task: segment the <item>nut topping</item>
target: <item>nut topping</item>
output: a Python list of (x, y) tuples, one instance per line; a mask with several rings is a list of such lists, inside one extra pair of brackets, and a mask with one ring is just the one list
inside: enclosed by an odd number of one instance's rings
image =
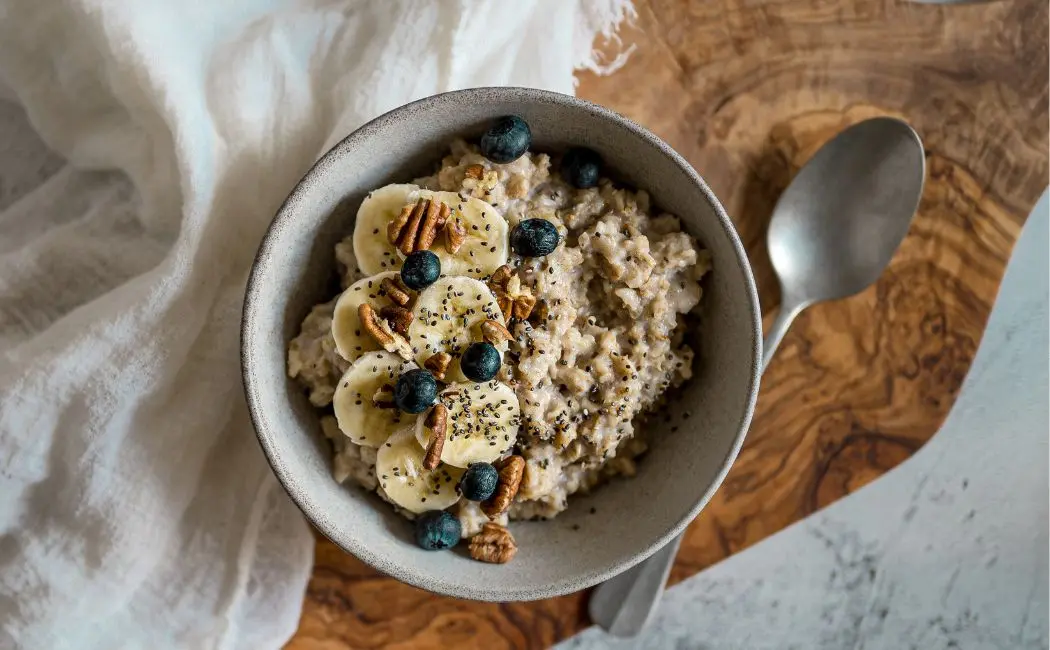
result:
[(530, 316), (530, 321), (535, 325), (541, 325), (546, 322), (549, 315), (549, 306), (545, 300), (538, 300)]
[(502, 342), (512, 340), (514, 337), (504, 324), (491, 319), (487, 319), (480, 324), (481, 332), (484, 339), (493, 345), (497, 345)]
[(508, 562), (515, 556), (517, 549), (515, 541), (509, 530), (501, 525), (490, 522), (486, 522), (479, 533), (470, 539), (469, 546), (469, 551), (472, 558), (482, 562), (503, 564)]
[(497, 303), (503, 315), (505, 321), (509, 321), (513, 314), (513, 299), (505, 292), (497, 289), (494, 293)]
[(464, 171), (466, 177), (478, 180), (482, 179), (484, 175), (484, 167), (480, 164), (471, 164), (466, 167)]
[(394, 278), (388, 277), (383, 279), (380, 286), (390, 300), (402, 307), (406, 307), (411, 300), (411, 297), (406, 286), (405, 288), (399, 278)]
[(452, 254), (456, 253), (462, 246), (466, 238), (466, 228), (457, 219), (451, 218), (445, 222), (443, 229), (445, 237), (445, 246), (448, 252)]
[(358, 315), (363, 328), (379, 345), (389, 352), (395, 353), (407, 360), (412, 360), (414, 356), (411, 346), (403, 336), (393, 330), (388, 322), (379, 318), (374, 308), (369, 303), (362, 303), (358, 309)]
[(414, 317), (412, 312), (402, 306), (394, 305), (390, 305), (380, 308), (379, 316), (389, 322), (393, 330), (399, 334), (403, 335), (407, 335), (408, 328)]
[(410, 204), (403, 207), (398, 216), (387, 225), (387, 238), (390, 243), (396, 245), (402, 233), (412, 216), (418, 204)]
[(523, 294), (514, 298), (512, 312), (514, 317), (521, 320), (527, 319), (530, 315), (537, 302), (536, 298), (529, 294)]
[(389, 223), (387, 231), (388, 241), (393, 244), (406, 256), (414, 252), (430, 249), (440, 229), (445, 225), (451, 214), (451, 208), (446, 204), (421, 197), (415, 204), (405, 206), (396, 218)]
[(420, 229), (418, 239), (412, 251), (429, 250), (433, 244), (438, 234), (439, 230), (447, 221), (451, 214), (451, 209), (447, 204), (428, 201), (428, 206), (425, 218)]
[(424, 367), (429, 370), (437, 380), (444, 381), (446, 372), (450, 364), (452, 359), (451, 355), (445, 352), (440, 352), (428, 358), (424, 363)]
[(507, 289), (507, 284), (513, 273), (512, 268), (508, 265), (504, 264), (494, 271), (489, 280), (490, 287), (505, 290)]
[(406, 256), (415, 251), (414, 247), (417, 239), (419, 228), (429, 205), (429, 200), (421, 198), (413, 207), (403, 227), (396, 230), (392, 227), (401, 221), (407, 207), (403, 209), (398, 218), (388, 226), (388, 239)]
[(431, 438), (422, 463), (423, 468), (427, 470), (434, 470), (440, 462), (441, 455), (446, 436), (448, 412), (447, 407), (439, 401), (428, 414), (424, 425), (431, 430)]
[(492, 497), (482, 503), (481, 509), (490, 519), (494, 519), (506, 510), (517, 493), (522, 479), (525, 467), (525, 461), (521, 456), (513, 455), (494, 464), (499, 472), (499, 482), (495, 492)]

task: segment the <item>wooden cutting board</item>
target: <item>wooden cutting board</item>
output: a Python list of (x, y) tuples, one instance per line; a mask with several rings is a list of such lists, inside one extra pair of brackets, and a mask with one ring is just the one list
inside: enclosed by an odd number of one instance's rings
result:
[[(874, 480), (910, 456), (938, 430), (953, 402), (975, 354), (1008, 257), (1026, 216), (1048, 182), (1048, 14), (1046, 0), (1012, 0), (988, 4), (939, 6), (880, 0), (776, 2), (769, 0), (639, 0), (636, 25), (622, 29), (624, 43), (635, 48), (626, 67), (606, 78), (583, 73), (578, 95), (622, 112), (662, 136), (698, 169), (732, 215), (750, 255), (767, 320), (778, 305), (778, 291), (763, 238), (775, 200), (792, 176), (822, 143), (850, 123), (884, 113), (908, 120), (926, 143), (928, 178), (919, 214), (893, 263), (877, 285), (854, 298), (811, 308), (796, 321), (765, 376), (754, 422), (743, 451), (718, 494), (689, 529), (671, 578), (676, 582), (760, 540)], [(529, 604), (484, 604), (434, 596), (376, 573), (321, 539), (299, 629), (288, 647), (300, 650), (355, 648), (544, 648), (587, 626), (586, 592)]]

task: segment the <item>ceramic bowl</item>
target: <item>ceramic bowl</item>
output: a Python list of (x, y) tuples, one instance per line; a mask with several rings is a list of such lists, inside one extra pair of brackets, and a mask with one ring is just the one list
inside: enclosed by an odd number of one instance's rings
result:
[[(489, 601), (527, 600), (555, 596), (589, 587), (642, 561), (683, 530), (711, 498), (738, 453), (750, 421), (759, 383), (761, 336), (759, 304), (752, 274), (739, 238), (718, 199), (686, 161), (652, 133), (608, 109), (562, 94), (522, 88), (486, 88), (453, 92), (423, 99), (392, 111), (363, 126), (326, 153), (292, 191), (264, 237), (248, 281), (242, 325), (242, 370), (247, 399), (260, 443), (280, 482), (313, 524), (333, 542), (371, 566), (405, 582), (440, 594)], [(650, 431), (651, 451), (641, 460), (636, 478), (610, 482), (590, 495), (572, 496), (568, 510), (551, 521), (511, 523), (519, 549), (514, 561), (500, 566), (470, 560), (462, 543), (455, 551), (427, 552), (413, 544), (412, 526), (376, 496), (332, 480), (330, 447), (321, 434), (318, 414), (286, 371), (286, 349), (312, 305), (332, 298), (336, 271), (332, 247), (353, 231), (356, 210), (368, 190), (433, 172), (453, 137), (477, 138), (498, 115), (519, 114), (531, 125), (534, 150), (556, 152), (572, 145), (585, 145), (600, 152), (611, 177), (649, 192), (656, 206), (681, 217), (684, 227), (713, 254), (713, 272), (705, 278), (698, 328), (689, 335), (696, 354), (694, 376), (678, 393)]]

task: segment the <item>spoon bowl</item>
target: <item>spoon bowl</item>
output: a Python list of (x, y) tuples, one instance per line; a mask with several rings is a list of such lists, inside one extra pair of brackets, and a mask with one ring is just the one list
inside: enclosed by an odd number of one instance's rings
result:
[(791, 307), (850, 296), (873, 284), (882, 273), (906, 234), (920, 199), (925, 171), (924, 151), (919, 137), (909, 125), (894, 118), (876, 118), (865, 121), (845, 130), (819, 150), (794, 178), (777, 203), (768, 231), (769, 255), (781, 283), (782, 304)]

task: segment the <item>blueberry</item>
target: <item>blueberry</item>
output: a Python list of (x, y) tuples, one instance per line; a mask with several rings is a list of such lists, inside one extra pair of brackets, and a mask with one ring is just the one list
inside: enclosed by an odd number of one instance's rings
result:
[(415, 522), (415, 536), (417, 544), (422, 548), (428, 550), (441, 550), (453, 547), (459, 542), (461, 535), (461, 524), (456, 517), (445, 511), (427, 511), (418, 516)]
[(491, 497), (495, 491), (499, 480), (499, 474), (497, 469), (489, 463), (480, 462), (470, 464), (459, 483), (459, 489), (463, 497), (472, 501), (483, 501)]
[(596, 152), (585, 148), (571, 148), (564, 154), (561, 164), (561, 175), (565, 181), (578, 188), (591, 188), (598, 184), (601, 166), (601, 158)]
[(421, 250), (407, 255), (400, 272), (402, 280), (406, 287), (419, 291), (431, 285), (439, 278), (441, 271), (440, 260), (436, 254), (428, 250)]
[(467, 347), (460, 359), (460, 366), (463, 373), (468, 379), (477, 382), (484, 382), (493, 379), (499, 371), (502, 362), (500, 352), (489, 342), (476, 342)]
[(481, 153), (491, 161), (500, 164), (510, 163), (525, 154), (531, 143), (531, 132), (527, 123), (519, 117), (513, 115), (500, 118), (481, 138), (480, 143)]
[(559, 235), (557, 229), (550, 221), (540, 218), (531, 218), (520, 222), (515, 226), (510, 235), (510, 243), (513, 250), (518, 254), (525, 257), (544, 257), (554, 251), (559, 242)]
[(395, 385), (394, 394), (394, 400), (399, 409), (405, 412), (415, 414), (422, 413), (435, 402), (437, 394), (437, 384), (435, 379), (429, 371), (424, 369), (412, 369), (399, 376)]

